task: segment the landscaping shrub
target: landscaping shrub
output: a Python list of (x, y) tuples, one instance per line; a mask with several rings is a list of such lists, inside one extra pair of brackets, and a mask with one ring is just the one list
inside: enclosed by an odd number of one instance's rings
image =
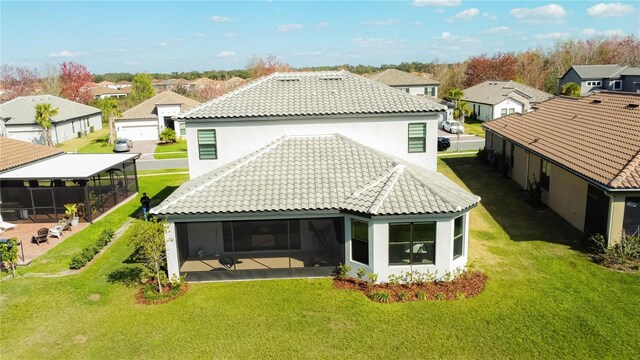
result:
[(160, 136), (160, 140), (165, 143), (171, 143), (176, 142), (176, 137), (175, 130), (174, 130), (170, 128), (166, 128), (161, 132)]
[(362, 268), (359, 268), (356, 275), (358, 280), (362, 281), (364, 278), (366, 274), (366, 269)]
[(375, 292), (371, 293), (371, 298), (375, 301), (385, 303), (389, 303), (390, 301), (390, 297), (389, 293), (381, 291), (377, 292)]
[(94, 133), (95, 129), (94, 126), (90, 126), (90, 133)]
[(80, 138), (82, 137), (82, 132), (80, 131), (77, 132), (77, 137)]
[(437, 292), (435, 296), (436, 300), (444, 300), (445, 298), (445, 297), (444, 293), (440, 292), (438, 294)]
[(178, 296), (186, 290), (185, 276), (175, 277), (171, 280), (168, 280), (165, 275), (161, 281), (163, 284), (163, 292), (158, 292), (156, 279), (150, 278), (143, 286), (140, 292), (139, 300), (144, 303), (149, 304), (154, 304), (166, 302)]
[(599, 234), (592, 235), (589, 239), (598, 250), (596, 255), (598, 260), (605, 266), (622, 270), (636, 270), (640, 269), (640, 234), (636, 232), (635, 234), (627, 234), (626, 232), (622, 232), (619, 242), (610, 247), (607, 246), (607, 243), (603, 236)]
[(339, 264), (336, 270), (336, 277), (339, 279), (343, 279), (347, 278), (348, 272), (351, 271), (351, 267), (345, 264)]
[(368, 275), (368, 282), (370, 285), (374, 285), (377, 282), (378, 278), (378, 274), (376, 273), (371, 273), (369, 274)]
[(398, 294), (399, 298), (403, 301), (407, 301), (409, 298), (410, 297), (408, 292), (404, 291)]
[(483, 149), (479, 149), (476, 155), (476, 159), (481, 161), (486, 162), (488, 161), (488, 150), (485, 148), (481, 148)]
[(84, 247), (80, 253), (75, 255), (71, 260), (69, 266), (70, 269), (79, 269), (86, 265), (90, 261), (113, 239), (115, 232), (110, 229), (105, 229), (103, 231), (95, 242)]
[(534, 177), (533, 181), (528, 180), (528, 185), (527, 190), (529, 202), (536, 207), (540, 207), (542, 204), (542, 188), (540, 182)]
[(422, 291), (418, 291), (416, 294), (416, 297), (420, 300), (425, 300), (427, 299), (427, 295), (426, 292)]

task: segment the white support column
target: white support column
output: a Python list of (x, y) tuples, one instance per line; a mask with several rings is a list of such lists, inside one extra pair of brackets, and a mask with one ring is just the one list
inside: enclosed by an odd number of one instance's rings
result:
[(437, 221), (436, 234), (436, 257), (435, 262), (438, 273), (437, 277), (443, 276), (445, 272), (452, 270), (453, 246), (453, 221), (452, 219)]
[(178, 277), (180, 276), (179, 268), (179, 264), (178, 247), (176, 238), (175, 223), (170, 221), (169, 221), (165, 230), (166, 252), (167, 262), (168, 278), (171, 279), (174, 275)]

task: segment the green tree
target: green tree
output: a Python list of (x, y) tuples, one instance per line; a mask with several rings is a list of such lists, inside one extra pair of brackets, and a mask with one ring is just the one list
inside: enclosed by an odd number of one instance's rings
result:
[[(463, 126), (465, 122), (465, 116), (469, 116), (472, 112), (470, 107), (468, 103), (462, 99), (464, 95), (463, 91), (458, 88), (453, 88), (448, 91), (446, 98), (449, 100), (454, 101), (455, 105), (453, 113), (453, 117), (459, 121)], [(459, 146), (461, 131), (456, 132), (457, 142), (457, 148), (459, 151)]]
[(150, 75), (146, 73), (137, 73), (133, 78), (131, 84), (130, 98), (135, 102), (133, 103), (139, 103), (148, 99), (155, 95), (155, 90), (152, 83), (152, 79)]
[(16, 267), (18, 259), (18, 251), (17, 238), (12, 238), (8, 240), (10, 241), (0, 244), (0, 257), (1, 261), (9, 265), (13, 277), (17, 276), (16, 275)]
[(561, 89), (561, 94), (564, 95), (574, 97), (579, 97), (581, 92), (581, 88), (578, 84), (573, 82), (569, 82), (569, 83), (564, 84)]
[(131, 240), (136, 250), (136, 260), (140, 261), (150, 275), (153, 276), (157, 286), (158, 293), (162, 293), (163, 283), (166, 283), (167, 277), (163, 269), (166, 265), (166, 241), (172, 241), (172, 239), (165, 240), (164, 231), (165, 233), (166, 223), (155, 218), (148, 221), (138, 220), (134, 220), (131, 232)]
[(52, 108), (51, 104), (47, 103), (40, 103), (35, 105), (36, 110), (35, 119), (38, 124), (43, 128), (43, 137), (45, 144), (49, 146), (54, 146), (51, 138), (51, 133), (52, 125), (51, 118), (58, 114), (58, 108)]
[(116, 138), (116, 132), (114, 118), (122, 115), (118, 108), (118, 104), (115, 98), (107, 98), (96, 101), (97, 106), (101, 111), (103, 123), (108, 123), (109, 132), (108, 143), (109, 145), (113, 144)]

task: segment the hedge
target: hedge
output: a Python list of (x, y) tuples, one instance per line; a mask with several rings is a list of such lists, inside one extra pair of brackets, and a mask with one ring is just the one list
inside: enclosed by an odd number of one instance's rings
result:
[(75, 255), (71, 260), (69, 266), (70, 269), (79, 269), (86, 265), (90, 261), (94, 258), (96, 254), (102, 250), (114, 237), (114, 231), (110, 229), (105, 229), (94, 243), (84, 247), (80, 253)]

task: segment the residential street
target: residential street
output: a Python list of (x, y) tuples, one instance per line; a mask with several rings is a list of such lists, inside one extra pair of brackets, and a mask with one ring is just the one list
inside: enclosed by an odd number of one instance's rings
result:
[(136, 162), (138, 170), (152, 170), (169, 169), (188, 168), (188, 158), (181, 158), (179, 159), (173, 159), (151, 160), (139, 160)]
[(485, 139), (481, 137), (473, 135), (461, 135), (459, 139), (455, 134), (452, 134), (442, 130), (440, 128), (438, 136), (443, 136), (449, 138), (451, 143), (451, 147), (447, 150), (448, 152), (462, 150), (477, 150), (485, 146), (484, 145)]

